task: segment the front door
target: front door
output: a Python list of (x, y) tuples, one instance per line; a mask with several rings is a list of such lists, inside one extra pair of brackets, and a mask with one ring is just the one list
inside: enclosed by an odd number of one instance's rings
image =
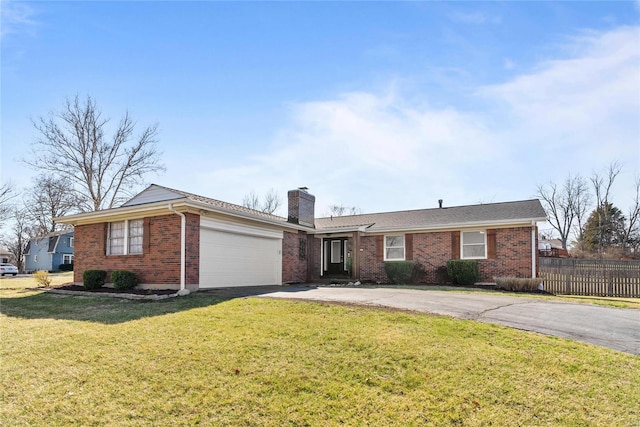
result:
[(324, 239), (324, 246), (325, 272), (330, 275), (342, 275), (347, 274), (346, 267), (346, 238), (337, 239)]

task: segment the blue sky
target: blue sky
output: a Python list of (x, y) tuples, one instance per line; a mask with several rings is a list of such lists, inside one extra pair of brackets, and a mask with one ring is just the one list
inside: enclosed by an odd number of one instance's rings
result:
[(624, 210), (632, 203), (633, 175), (640, 173), (640, 2), (562, 2), (19, 2), (2, 0), (1, 137), (0, 178), (26, 188), (34, 174), (16, 161), (27, 153), (36, 135), (30, 120), (59, 109), (66, 97), (91, 95), (114, 123), (127, 108), (140, 126), (159, 123), (159, 147), (168, 170), (160, 176), (148, 176), (148, 181), (235, 203), (252, 190), (262, 194), (272, 187), (286, 200), (286, 190), (305, 185), (317, 197), (317, 212), (323, 214), (331, 204), (356, 205), (366, 212), (435, 207), (441, 197), (448, 206), (533, 198), (537, 184), (564, 179), (569, 173), (587, 176), (618, 159), (624, 168), (614, 187), (614, 203)]

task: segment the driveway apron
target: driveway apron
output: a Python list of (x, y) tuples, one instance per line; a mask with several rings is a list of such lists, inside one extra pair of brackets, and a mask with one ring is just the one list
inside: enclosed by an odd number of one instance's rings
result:
[(529, 331), (581, 341), (633, 354), (640, 355), (640, 310), (625, 309), (586, 304), (551, 301), (530, 298), (483, 294), (384, 288), (294, 287), (260, 295), (260, 297), (336, 302), (372, 306), (379, 306), (448, 316), (492, 323)]

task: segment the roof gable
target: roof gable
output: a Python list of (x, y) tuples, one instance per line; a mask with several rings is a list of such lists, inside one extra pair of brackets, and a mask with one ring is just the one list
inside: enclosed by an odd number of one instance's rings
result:
[(133, 206), (162, 201), (166, 201), (180, 199), (184, 198), (185, 196), (179, 192), (168, 188), (153, 184), (123, 204), (122, 207)]
[(119, 207), (97, 211), (78, 214), (55, 218), (58, 223), (77, 225), (82, 223), (86, 224), (108, 220), (117, 220), (142, 213), (147, 214), (160, 212), (164, 215), (168, 213), (166, 204), (175, 206), (178, 211), (191, 208), (198, 209), (201, 215), (205, 210), (226, 215), (237, 216), (246, 219), (278, 225), (296, 229), (301, 226), (289, 223), (286, 218), (266, 213), (231, 203), (225, 202), (162, 186), (156, 184), (152, 184), (140, 193), (136, 195)]

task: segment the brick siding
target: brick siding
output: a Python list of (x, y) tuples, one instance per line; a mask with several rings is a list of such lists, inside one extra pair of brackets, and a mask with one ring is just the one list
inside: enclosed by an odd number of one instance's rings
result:
[[(144, 254), (136, 255), (106, 255), (107, 223), (101, 223), (86, 225), (79, 225), (75, 227), (75, 235), (74, 282), (82, 282), (82, 276), (85, 270), (96, 269), (105, 270), (109, 273), (114, 270), (128, 270), (136, 273), (139, 283), (144, 284), (175, 285), (180, 286), (180, 246), (181, 220), (178, 215), (172, 214), (144, 218), (145, 222), (145, 246)], [(186, 213), (187, 222), (186, 233), (187, 238), (186, 253), (186, 284), (199, 284), (199, 215)], [(110, 273), (106, 280), (110, 281)]]
[[(486, 282), (493, 281), (493, 277), (500, 276), (532, 277), (531, 260), (531, 227), (510, 228), (496, 229), (496, 259), (478, 259), (480, 281)], [(422, 283), (437, 283), (436, 268), (446, 265), (447, 260), (452, 259), (452, 232), (413, 233), (413, 261), (419, 266), (421, 273), (418, 277), (418, 281)], [(362, 236), (360, 243), (361, 250), (360, 254), (360, 279), (366, 281), (383, 282), (387, 280), (383, 262), (378, 261), (376, 255), (376, 236)]]
[[(294, 283), (305, 282), (307, 279), (307, 269), (309, 253), (309, 245), (307, 233), (301, 231), (297, 233), (285, 231), (282, 244), (282, 279), (284, 283)], [(301, 253), (301, 245), (304, 245), (303, 253)]]

